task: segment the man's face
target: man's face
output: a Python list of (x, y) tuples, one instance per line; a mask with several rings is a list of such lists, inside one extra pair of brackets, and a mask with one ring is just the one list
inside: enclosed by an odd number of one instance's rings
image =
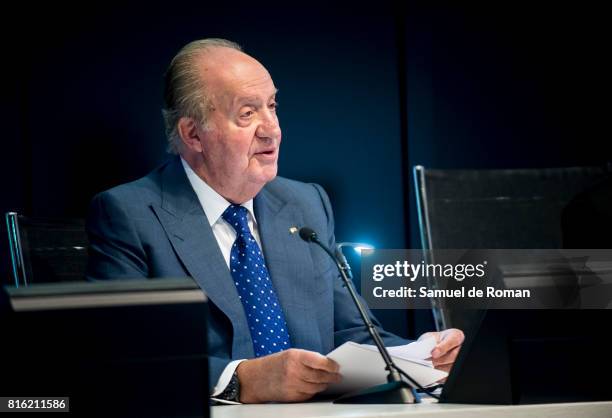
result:
[(276, 88), (267, 70), (251, 57), (237, 51), (224, 48), (219, 53), (209, 58), (200, 68), (208, 89), (211, 107), (209, 111), (206, 126), (202, 126), (199, 133), (204, 163), (201, 174), (208, 183), (225, 197), (242, 196), (239, 200), (253, 198), (260, 188), (276, 176), (281, 135), (281, 131), (276, 111)]

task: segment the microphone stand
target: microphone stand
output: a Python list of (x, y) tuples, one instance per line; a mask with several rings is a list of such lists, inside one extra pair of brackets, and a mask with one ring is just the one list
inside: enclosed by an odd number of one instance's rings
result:
[(319, 240), (316, 233), (309, 228), (301, 228), (299, 232), (300, 237), (306, 241), (315, 243), (320, 247), (332, 258), (338, 269), (342, 279), (352, 298), (367, 329), (384, 361), (388, 372), (387, 383), (375, 386), (362, 390), (346, 394), (335, 400), (334, 403), (357, 404), (403, 404), (420, 403), (420, 397), (414, 387), (402, 380), (400, 373), (404, 374), (415, 386), (421, 386), (400, 370), (394, 363), (386, 348), (380, 335), (370, 319), (358, 297), (352, 281), (352, 272), (346, 259), (339, 248), (336, 255)]

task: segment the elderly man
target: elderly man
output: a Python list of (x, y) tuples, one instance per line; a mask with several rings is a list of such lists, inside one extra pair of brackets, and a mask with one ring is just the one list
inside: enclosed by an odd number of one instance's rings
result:
[[(302, 401), (325, 389), (330, 383), (339, 381), (338, 365), (323, 355), (346, 341), (366, 342), (369, 338), (356, 310), (338, 279), (334, 264), (317, 248), (309, 245), (289, 233), (290, 227), (307, 225), (315, 230), (331, 247), (334, 243), (334, 224), (329, 200), (321, 186), (296, 182), (276, 176), (281, 134), (277, 113), (276, 88), (268, 72), (258, 61), (242, 52), (239, 46), (226, 40), (206, 39), (189, 43), (175, 56), (167, 72), (164, 114), (170, 151), (176, 155), (144, 178), (109, 190), (94, 197), (87, 226), (91, 243), (88, 276), (95, 279), (141, 278), (192, 276), (210, 298), (209, 332), (210, 378), (214, 396), (248, 403), (274, 401)], [(464, 336), (456, 329), (437, 335), (439, 342), (432, 355), (435, 366), (450, 369)], [(387, 345), (401, 345), (409, 342), (382, 330)]]

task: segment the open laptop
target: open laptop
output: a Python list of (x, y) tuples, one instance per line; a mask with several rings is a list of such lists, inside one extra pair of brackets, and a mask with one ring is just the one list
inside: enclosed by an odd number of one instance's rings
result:
[(473, 316), (478, 317), (461, 350), (442, 392), (441, 402), (479, 404), (524, 404), (612, 400), (612, 386), (609, 382), (612, 375), (612, 363), (606, 360), (609, 349), (607, 330), (612, 322), (612, 309), (569, 310), (543, 310), (495, 310), (472, 312)]

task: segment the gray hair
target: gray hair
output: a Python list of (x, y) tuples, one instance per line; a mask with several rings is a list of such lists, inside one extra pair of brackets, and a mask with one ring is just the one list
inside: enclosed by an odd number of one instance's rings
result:
[(209, 100), (206, 95), (204, 84), (194, 64), (194, 60), (207, 50), (218, 47), (224, 47), (242, 51), (241, 47), (232, 41), (216, 38), (208, 38), (194, 41), (187, 44), (178, 52), (172, 60), (165, 75), (165, 83), (164, 96), (165, 106), (162, 112), (168, 144), (167, 152), (178, 155), (182, 141), (177, 129), (177, 124), (181, 117), (190, 117), (205, 124), (209, 105)]

